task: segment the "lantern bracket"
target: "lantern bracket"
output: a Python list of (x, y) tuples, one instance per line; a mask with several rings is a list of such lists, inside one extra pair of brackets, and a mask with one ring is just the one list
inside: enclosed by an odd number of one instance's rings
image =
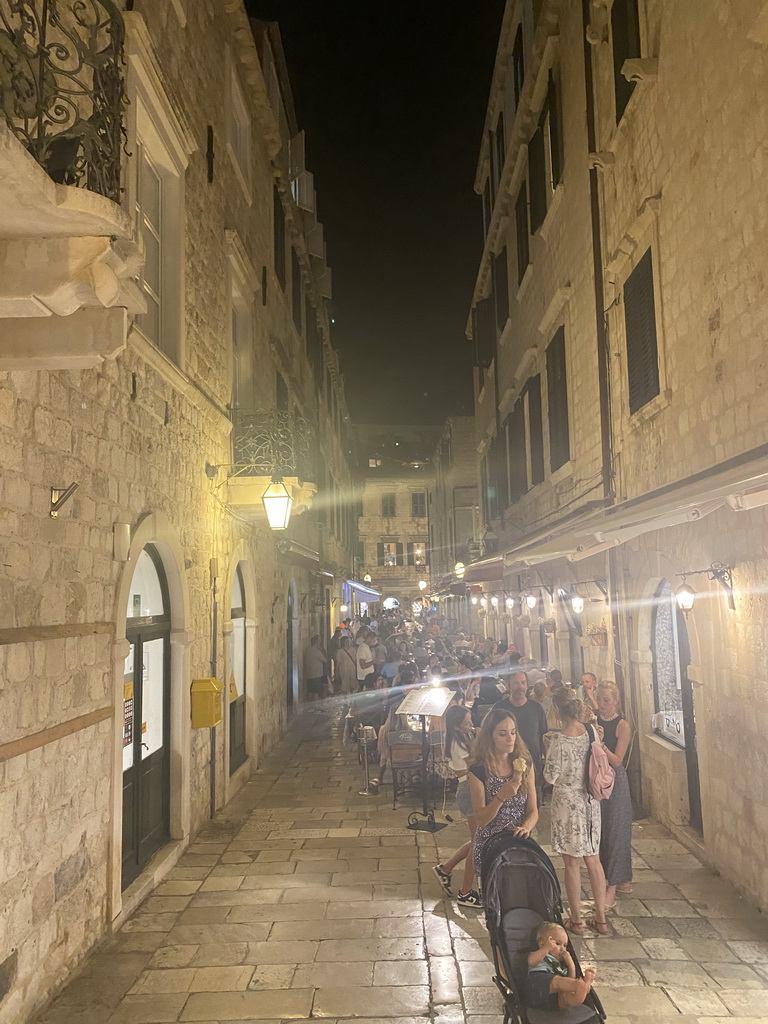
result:
[(726, 592), (728, 596), (728, 605), (730, 610), (735, 610), (732, 569), (731, 567), (720, 562), (713, 562), (708, 568), (695, 570), (689, 570), (677, 573), (676, 576), (683, 578), (683, 584), (686, 580), (686, 577), (690, 576), (706, 574), (709, 580), (718, 582)]

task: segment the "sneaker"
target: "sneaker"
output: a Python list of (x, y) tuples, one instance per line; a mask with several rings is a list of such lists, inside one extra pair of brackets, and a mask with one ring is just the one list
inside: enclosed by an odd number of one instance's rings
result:
[(450, 896), (451, 894), (451, 873), (444, 871), (441, 865), (437, 863), (432, 869), (445, 893)]
[(466, 893), (458, 893), (456, 902), (460, 906), (478, 909), (483, 909), (483, 904), (480, 894), (475, 890), (470, 890)]

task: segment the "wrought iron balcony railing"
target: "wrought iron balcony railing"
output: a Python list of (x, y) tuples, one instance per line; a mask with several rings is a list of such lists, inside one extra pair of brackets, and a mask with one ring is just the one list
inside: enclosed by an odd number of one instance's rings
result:
[(233, 425), (233, 450), (234, 474), (238, 476), (268, 476), (297, 477), (303, 482), (316, 483), (316, 464), (314, 439), (308, 422), (302, 418), (274, 410), (252, 413), (236, 410), (232, 413)]
[(9, 127), (54, 181), (60, 184), (81, 186), (118, 202), (121, 194), (120, 158), (124, 135), (122, 118), (125, 99), (123, 72), (124, 25), (122, 15), (112, 0), (0, 0), (0, 107)]

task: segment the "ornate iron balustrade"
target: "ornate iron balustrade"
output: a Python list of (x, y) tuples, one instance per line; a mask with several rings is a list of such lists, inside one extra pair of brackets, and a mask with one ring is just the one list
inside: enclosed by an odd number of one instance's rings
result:
[(120, 202), (120, 158), (124, 135), (122, 114), (126, 102), (122, 72), (124, 33), (123, 17), (112, 0), (0, 0), (0, 106), (9, 127), (56, 183), (80, 186)]
[(305, 482), (316, 482), (316, 469), (314, 439), (308, 422), (302, 418), (293, 416), (286, 412), (274, 411), (247, 413), (238, 410), (232, 413), (233, 423), (234, 474), (240, 476), (271, 476), (296, 477)]

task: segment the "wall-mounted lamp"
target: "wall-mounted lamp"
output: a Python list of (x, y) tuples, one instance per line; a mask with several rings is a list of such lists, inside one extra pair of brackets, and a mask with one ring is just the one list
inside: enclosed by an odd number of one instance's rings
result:
[(538, 602), (536, 595), (531, 592), (524, 595), (524, 600), (527, 607), (531, 610), (535, 609)]
[(286, 530), (289, 524), (293, 500), (283, 482), (281, 477), (274, 477), (271, 483), (262, 496), (262, 500), (270, 528), (274, 531)]
[(487, 604), (487, 600), (484, 596), (480, 598), (480, 605), (485, 608)]
[(419, 589), (423, 592), (427, 589), (428, 585), (426, 581), (421, 579), (418, 583), (418, 585)]
[(514, 600), (512, 596), (507, 596), (505, 600), (506, 609), (511, 610), (514, 606)]
[(499, 601), (499, 600), (498, 596), (494, 595), (491, 598), (491, 604), (494, 608), (498, 607)]
[(476, 605), (478, 604), (478, 600), (477, 596), (474, 595), (471, 597), (471, 601), (472, 605)]
[(696, 593), (687, 583), (687, 576), (706, 574), (709, 580), (716, 581), (721, 585), (728, 595), (728, 605), (730, 610), (735, 610), (732, 571), (731, 567), (719, 562), (713, 562), (708, 568), (697, 570), (689, 570), (675, 574), (683, 579), (683, 584), (676, 590), (675, 598), (679, 608), (687, 615), (692, 609), (695, 599)]
[(572, 609), (575, 614), (579, 615), (584, 611), (585, 600), (583, 596), (576, 590), (571, 595), (570, 600)]
[(340, 611), (341, 613), (345, 613), (349, 611), (348, 605), (344, 604), (343, 603), (340, 607)]
[(366, 573), (363, 578), (364, 583), (369, 583), (372, 581), (372, 577), (370, 573)]
[(454, 567), (454, 572), (458, 580), (463, 580), (465, 573), (465, 564), (462, 562), (457, 562)]

